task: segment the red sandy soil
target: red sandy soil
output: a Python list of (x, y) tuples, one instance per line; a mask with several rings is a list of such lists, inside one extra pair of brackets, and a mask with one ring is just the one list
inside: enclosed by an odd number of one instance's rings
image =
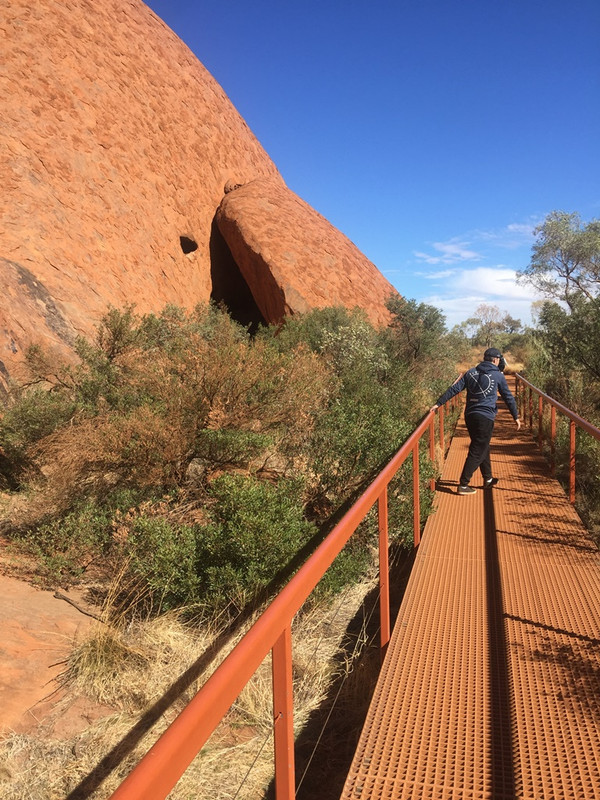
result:
[[(54, 719), (53, 731), (66, 737), (82, 729), (99, 716), (99, 709), (86, 708), (80, 701), (64, 704), (65, 693), (57, 679), (65, 669), (65, 662), (75, 644), (96, 622), (64, 600), (56, 598), (53, 592), (37, 588), (27, 581), (3, 573), (10, 564), (5, 543), (0, 540), (0, 737), (13, 733), (29, 733), (51, 716), (55, 716), (60, 704), (60, 719)], [(83, 605), (74, 594), (71, 599)], [(62, 592), (68, 596), (72, 593)]]

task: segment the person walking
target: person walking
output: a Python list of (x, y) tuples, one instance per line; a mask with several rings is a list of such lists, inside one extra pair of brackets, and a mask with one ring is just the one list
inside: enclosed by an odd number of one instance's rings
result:
[(492, 488), (499, 480), (493, 477), (490, 458), (490, 444), (497, 412), (497, 400), (499, 392), (505, 402), (519, 430), (521, 426), (516, 402), (507, 384), (506, 379), (499, 366), (504, 360), (500, 351), (495, 348), (488, 348), (483, 355), (483, 361), (466, 372), (440, 396), (429, 411), (435, 411), (453, 397), (466, 389), (465, 421), (470, 438), (470, 445), (460, 478), (457, 493), (461, 495), (476, 494), (476, 489), (468, 484), (478, 467), (482, 474), (485, 488)]

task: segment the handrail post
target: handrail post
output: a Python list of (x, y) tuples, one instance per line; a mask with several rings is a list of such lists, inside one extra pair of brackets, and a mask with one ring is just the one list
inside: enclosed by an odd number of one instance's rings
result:
[(414, 542), (414, 548), (416, 549), (420, 543), (420, 492), (419, 469), (419, 442), (417, 441), (413, 447), (412, 455), (413, 465), (413, 520)]
[(528, 394), (529, 420), (529, 428), (532, 429), (533, 425), (533, 392), (530, 386)]
[(575, 463), (576, 441), (576, 425), (574, 421), (570, 419), (570, 443), (569, 466), (570, 479), (569, 480), (569, 498), (571, 503), (575, 504)]
[(554, 478), (555, 474), (556, 468), (555, 450), (556, 452), (556, 409), (553, 404), (551, 407), (551, 432), (550, 430), (551, 442), (550, 446), (551, 454), (551, 474)]
[(543, 416), (543, 399), (541, 395), (539, 395), (538, 400), (538, 445), (541, 450), (542, 448), (542, 438)]
[[(429, 426), (429, 451), (430, 459), (433, 466), (435, 463), (435, 429), (434, 416), (432, 413)], [(431, 491), (435, 491), (435, 479), (433, 476), (430, 481), (430, 487)]]
[(382, 662), (385, 655), (390, 638), (390, 592), (389, 569), (389, 545), (388, 522), (388, 497), (386, 485), (378, 499), (379, 550), (379, 575), (380, 597), (380, 645)]
[(443, 457), (445, 453), (445, 446), (444, 423), (444, 407), (442, 406), (438, 408), (439, 418), (439, 434), (440, 444), (442, 452)]
[(294, 800), (295, 796), (294, 736), (293, 723), (292, 645), (291, 625), (287, 625), (284, 629), (272, 648), (273, 715), (274, 723), (275, 796), (277, 800)]

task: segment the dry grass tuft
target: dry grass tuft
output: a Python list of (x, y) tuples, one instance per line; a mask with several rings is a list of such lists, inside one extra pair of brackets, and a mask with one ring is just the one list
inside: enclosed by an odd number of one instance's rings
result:
[(207, 649), (218, 632), (209, 626), (194, 629), (184, 622), (181, 613), (173, 612), (143, 621), (128, 622), (123, 619), (115, 623), (97, 625), (91, 635), (74, 649), (61, 682), (72, 691), (84, 694), (94, 700), (134, 714), (142, 711), (161, 697), (179, 675), (191, 666)]

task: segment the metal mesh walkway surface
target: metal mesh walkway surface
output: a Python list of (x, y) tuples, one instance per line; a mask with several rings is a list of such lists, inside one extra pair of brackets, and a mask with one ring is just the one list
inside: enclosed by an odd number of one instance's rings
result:
[[(558, 482), (549, 477), (549, 469), (527, 430), (518, 433), (512, 419), (501, 403), (491, 448), (492, 465), (499, 485), (471, 496), (458, 496), (455, 489), (470, 440), (461, 419), (437, 489), (436, 511), (428, 520), (358, 747), (341, 800), (480, 798), (550, 800), (600, 798), (600, 556)], [(478, 471), (470, 483), (480, 489), (482, 480)]]

